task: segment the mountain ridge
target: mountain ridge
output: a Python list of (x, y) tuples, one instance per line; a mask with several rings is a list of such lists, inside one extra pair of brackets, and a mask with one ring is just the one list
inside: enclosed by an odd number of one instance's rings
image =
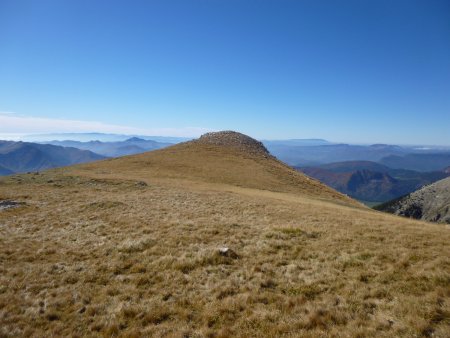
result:
[(414, 154), (405, 154), (401, 156), (395, 155), (391, 155), (383, 158), (379, 161), (380, 163), (395, 169), (405, 169), (421, 171), (440, 171), (449, 166), (450, 164), (450, 153), (446, 152), (442, 153)]
[(132, 137), (122, 141), (114, 141), (106, 142), (97, 140), (93, 141), (84, 142), (68, 140), (60, 141), (54, 140), (45, 143), (49, 144), (67, 147), (74, 147), (83, 150), (88, 150), (106, 157), (116, 157), (137, 154), (152, 150), (159, 149), (172, 145), (172, 143), (163, 143), (152, 140), (148, 140), (137, 137)]
[(398, 169), (393, 169), (376, 162), (364, 161), (346, 161), (326, 164), (313, 167), (309, 167), (295, 168), (308, 175), (317, 179), (335, 189), (352, 197), (362, 201), (382, 203), (394, 199), (414, 191), (426, 185), (447, 177), (450, 174), (443, 171), (429, 172), (418, 172), (410, 170)]
[(31, 171), (38, 171), (47, 169), (103, 159), (104, 157), (92, 152), (75, 148), (50, 145), (44, 145), (35, 143), (7, 141), (0, 141), (0, 165), (10, 171), (10, 173), (21, 173)]

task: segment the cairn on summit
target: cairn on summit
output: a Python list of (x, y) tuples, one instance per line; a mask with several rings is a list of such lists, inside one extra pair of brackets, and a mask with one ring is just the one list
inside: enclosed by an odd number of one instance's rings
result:
[(271, 156), (269, 152), (266, 148), (261, 142), (241, 133), (232, 131), (221, 131), (219, 132), (213, 132), (207, 133), (203, 135), (197, 140), (195, 142), (201, 143), (235, 148), (241, 151), (249, 153), (255, 155), (262, 155), (265, 157)]

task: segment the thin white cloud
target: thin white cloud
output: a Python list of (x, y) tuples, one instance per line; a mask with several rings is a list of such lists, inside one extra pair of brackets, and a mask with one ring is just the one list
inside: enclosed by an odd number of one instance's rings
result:
[(62, 119), (46, 118), (20, 115), (12, 112), (0, 112), (0, 135), (10, 135), (9, 139), (19, 139), (20, 135), (33, 134), (58, 133), (85, 133), (92, 132), (122, 134), (147, 135), (162, 136), (195, 137), (212, 130), (205, 128), (195, 127), (173, 128), (138, 128), (119, 125), (109, 124), (97, 121), (72, 120)]

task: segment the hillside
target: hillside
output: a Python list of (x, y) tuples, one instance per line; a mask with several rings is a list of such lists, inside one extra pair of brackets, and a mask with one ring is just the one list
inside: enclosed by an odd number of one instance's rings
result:
[(13, 172), (10, 170), (2, 166), (0, 166), (0, 176), (12, 174)]
[(345, 173), (352, 172), (360, 170), (368, 170), (376, 172), (386, 173), (393, 169), (378, 163), (370, 161), (345, 161), (343, 162), (336, 162), (320, 165), (319, 167), (326, 170), (331, 171), (335, 173)]
[[(115, 178), (119, 173), (126, 172), (129, 179), (155, 178), (177, 180), (185, 180), (189, 177), (189, 181), (219, 184), (225, 184), (240, 187), (279, 192), (300, 193), (327, 199), (339, 200), (351, 204), (357, 204), (356, 202), (340, 194), (317, 181), (309, 178), (274, 158), (261, 143), (241, 134), (225, 132), (225, 134), (220, 133), (206, 134), (197, 140), (178, 144), (164, 149), (122, 158), (105, 160), (99, 163), (89, 164), (79, 167), (79, 173), (103, 172), (101, 176)], [(214, 134), (214, 138), (209, 137)]]
[(241, 134), (225, 132), (205, 136), (197, 140), (142, 154), (49, 170), (38, 175), (28, 174), (0, 178), (0, 199), (6, 207), (0, 213), (0, 336), (8, 336), (235, 337), (308, 337), (328, 336), (375, 337), (448, 336), (450, 301), (448, 292), (450, 255), (447, 251), (450, 235), (446, 227), (398, 217), (374, 211), (279, 162), (258, 142)]
[(375, 209), (399, 215), (433, 222), (445, 223), (450, 224), (450, 178), (446, 178), (427, 186), (399, 199), (380, 205)]
[(385, 202), (403, 196), (420, 188), (425, 185), (429, 184), (447, 177), (450, 173), (440, 172), (418, 172), (410, 170), (398, 169), (393, 169), (375, 162), (367, 161), (348, 161), (326, 164), (315, 167), (296, 168), (300, 171), (345, 194), (362, 201), (377, 202)]
[(31, 171), (38, 171), (58, 167), (99, 160), (105, 157), (88, 151), (52, 145), (46, 145), (24, 142), (0, 141), (0, 165), (9, 171), (5, 174), (16, 173), (21, 173)]
[(301, 171), (309, 176), (317, 179), (323, 183), (335, 189), (356, 199), (364, 201), (371, 201), (376, 202), (389, 200), (405, 194), (414, 190), (414, 187), (408, 190), (408, 187), (386, 173), (379, 172), (375, 172), (368, 170), (357, 170), (352, 172), (336, 173), (324, 169), (316, 168), (302, 168)]
[(93, 141), (86, 142), (74, 141), (51, 141), (45, 143), (67, 147), (72, 147), (84, 150), (88, 150), (107, 157), (115, 157), (136, 154), (152, 150), (159, 149), (169, 146), (172, 143), (165, 143), (133, 137), (122, 141), (111, 142)]

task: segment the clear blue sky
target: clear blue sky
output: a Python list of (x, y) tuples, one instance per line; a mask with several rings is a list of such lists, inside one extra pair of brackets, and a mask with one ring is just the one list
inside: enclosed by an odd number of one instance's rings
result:
[(409, 144), (450, 144), (450, 0), (420, 0), (287, 1), (203, 0), (157, 1), (33, 0), (0, 0), (0, 134), (51, 131), (82, 131), (86, 130), (159, 132), (163, 134), (195, 134), (207, 130), (235, 129), (258, 138), (324, 138), (334, 141), (361, 143), (379, 142)]

